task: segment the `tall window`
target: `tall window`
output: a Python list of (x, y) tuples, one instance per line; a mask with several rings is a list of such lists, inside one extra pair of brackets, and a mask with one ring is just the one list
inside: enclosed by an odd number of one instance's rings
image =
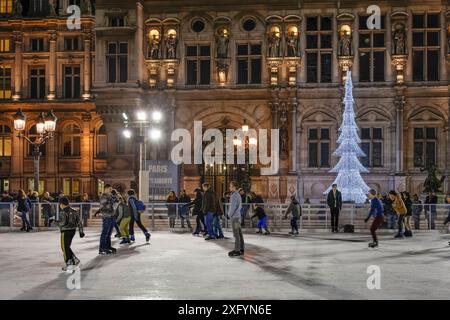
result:
[(108, 43), (107, 66), (107, 78), (109, 83), (122, 83), (127, 82), (128, 76), (128, 43), (124, 42), (118, 42), (120, 43), (113, 42)]
[(439, 81), (440, 32), (440, 13), (428, 13), (426, 14), (413, 14), (412, 30), (413, 34), (413, 39), (412, 43), (413, 49), (412, 55), (413, 63), (413, 81)]
[(331, 82), (332, 58), (332, 21), (331, 17), (307, 17), (306, 28), (306, 58), (307, 78), (307, 82), (314, 83), (320, 82), (325, 83)]
[[(37, 132), (36, 125), (34, 125), (29, 129), (28, 136), (32, 142), (39, 138), (39, 134)], [(32, 144), (28, 143), (27, 144), (27, 155), (28, 157), (32, 157), (33, 155), (34, 149)], [(44, 144), (39, 147), (40, 152), (42, 156), (45, 156), (46, 154), (46, 145)]]
[(0, 39), (0, 52), (10, 52), (12, 48), (11, 47), (11, 43), (10, 39), (5, 38), (1, 38), (3, 39)]
[(385, 39), (385, 17), (381, 15), (381, 29), (374, 29), (372, 30), (367, 28), (367, 20), (368, 16), (360, 16), (359, 19), (359, 81), (364, 82), (380, 82), (385, 81), (385, 54), (386, 50)]
[(12, 98), (11, 97), (11, 67), (7, 66), (0, 66), (0, 100), (4, 100)]
[(63, 148), (63, 156), (72, 157), (76, 157), (80, 156), (81, 132), (80, 128), (75, 124), (70, 124), (65, 126), (63, 130), (62, 138)]
[(44, 40), (41, 38), (33, 38), (30, 40), (31, 44), (30, 42), (31, 51), (34, 52), (40, 52), (44, 51)]
[(64, 90), (63, 94), (65, 98), (79, 98), (80, 96), (80, 66), (64, 66)]
[(12, 139), (11, 128), (5, 125), (0, 125), (0, 157), (11, 157), (11, 149)]
[(414, 167), (423, 167), (428, 165), (432, 165), (437, 163), (437, 128), (414, 128)]
[(79, 46), (79, 39), (75, 37), (70, 37), (68, 38), (64, 38), (64, 50), (67, 51), (77, 51), (80, 49)]
[(80, 182), (78, 178), (63, 178), (63, 192), (64, 194), (72, 197), (80, 194)]
[(0, 14), (11, 14), (12, 12), (12, 8), (13, 0), (0, 0)]
[(261, 44), (237, 44), (237, 84), (261, 84), (261, 79), (262, 67)]
[(186, 84), (189, 85), (206, 85), (210, 84), (211, 62), (211, 51), (209, 45), (198, 45), (192, 46), (190, 45), (186, 47), (186, 69), (187, 73)]
[(34, 68), (30, 69), (30, 98), (33, 99), (43, 99), (45, 95), (45, 68), (41, 67), (37, 67), (39, 68)]
[(361, 137), (362, 141), (361, 146), (362, 149), (367, 156), (360, 159), (362, 164), (366, 167), (382, 167), (383, 165), (382, 157), (383, 153), (383, 132), (382, 128), (361, 128)]
[[(39, 194), (43, 194), (45, 190), (45, 183), (43, 179), (39, 179), (38, 188), (38, 192)], [(27, 179), (28, 185), (28, 190), (34, 190), (34, 178), (29, 178)]]
[(98, 129), (97, 134), (97, 138), (96, 153), (97, 157), (101, 158), (102, 157), (106, 157), (107, 153), (107, 136), (106, 127), (103, 125)]
[(308, 144), (309, 148), (308, 153), (309, 154), (308, 165), (310, 167), (330, 167), (330, 128), (310, 128), (308, 132)]

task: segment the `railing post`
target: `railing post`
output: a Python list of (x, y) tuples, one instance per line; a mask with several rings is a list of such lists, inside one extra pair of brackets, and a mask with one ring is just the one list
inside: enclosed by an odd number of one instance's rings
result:
[(154, 232), (155, 230), (155, 210), (154, 203), (151, 204), (152, 212), (152, 228)]
[(10, 215), (10, 228), (14, 227), (14, 204), (12, 201), (9, 205), (10, 207), (10, 211), (9, 209)]

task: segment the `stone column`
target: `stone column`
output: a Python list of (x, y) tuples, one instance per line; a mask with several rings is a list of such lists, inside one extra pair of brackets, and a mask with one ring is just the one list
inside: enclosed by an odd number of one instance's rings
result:
[(83, 33), (84, 47), (84, 63), (83, 80), (84, 78), (83, 85), (83, 99), (88, 100), (91, 98), (91, 91), (90, 93), (91, 85), (91, 34), (90, 30), (88, 30)]
[(89, 177), (90, 173), (91, 163), (92, 160), (90, 152), (92, 148), (90, 143), (91, 125), (90, 127), (91, 119), (91, 115), (88, 111), (82, 115), (82, 123), (81, 146), (81, 155), (80, 153), (81, 161), (81, 174), (82, 178)]
[(396, 174), (400, 174), (404, 172), (404, 147), (403, 140), (404, 140), (403, 136), (404, 130), (403, 126), (404, 120), (404, 106), (405, 102), (403, 96), (398, 96), (395, 101), (396, 113), (396, 144), (395, 142), (396, 148), (395, 152), (396, 158)]
[[(332, 19), (332, 28), (333, 32), (332, 37), (332, 50), (333, 48), (332, 57), (333, 62), (332, 67), (332, 82), (335, 83), (341, 83), (342, 81), (340, 74), (339, 65), (337, 57), (338, 49), (338, 44), (339, 40), (338, 35), (338, 26), (337, 21), (336, 19)], [(337, 15), (337, 12), (334, 14)], [(302, 42), (305, 43), (307, 42)]]
[(146, 71), (144, 67), (145, 63), (144, 50), (143, 40), (144, 42), (144, 14), (143, 10), (144, 10), (143, 6), (140, 2), (136, 2), (136, 23), (135, 44), (137, 57), (137, 63), (138, 79), (141, 84), (146, 83), (147, 79), (146, 75)]
[(385, 39), (386, 50), (385, 57), (386, 61), (385, 66), (385, 80), (388, 81), (395, 81), (396, 79), (395, 75), (392, 74), (391, 58), (392, 38), (392, 27), (390, 14), (387, 14), (385, 20), (385, 26), (386, 32)]
[(49, 48), (49, 94), (47, 95), (47, 99), (50, 100), (54, 100), (56, 97), (56, 51), (57, 39), (57, 35), (56, 31), (51, 31), (50, 33)]
[(20, 100), (21, 96), (22, 84), (22, 54), (23, 34), (20, 32), (16, 32), (18, 33), (14, 33), (15, 49), (14, 75), (14, 93), (12, 97), (13, 100), (16, 101)]
[(291, 134), (290, 145), (290, 164), (289, 173), (292, 174), (296, 174), (297, 172), (297, 109), (298, 105), (296, 96), (295, 98), (291, 98), (290, 109), (291, 126), (290, 131), (291, 131), (290, 136)]

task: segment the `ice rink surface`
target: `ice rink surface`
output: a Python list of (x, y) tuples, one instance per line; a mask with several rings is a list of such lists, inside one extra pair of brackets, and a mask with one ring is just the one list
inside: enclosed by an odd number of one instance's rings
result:
[[(53, 231), (26, 233), (13, 232), (0, 234), (0, 299), (448, 299), (450, 295), (450, 237), (439, 233), (419, 232), (412, 239), (394, 240), (389, 235), (381, 236), (379, 249), (369, 249), (367, 245), (371, 238), (366, 234), (303, 234), (296, 238), (281, 234), (266, 236), (245, 233), (246, 253), (244, 258), (229, 258), (227, 254), (233, 247), (232, 234), (226, 233), (228, 239), (209, 241), (191, 235), (166, 232), (153, 232), (150, 244), (146, 244), (143, 235), (139, 234), (134, 245), (119, 246), (118, 240), (113, 239), (114, 246), (119, 249), (115, 256), (98, 256), (99, 232), (95, 229), (87, 229), (85, 239), (76, 236), (72, 248), (82, 263), (80, 278), (81, 290), (68, 290), (66, 284), (69, 275), (61, 272), (62, 256), (59, 241), (59, 232)], [(367, 280), (371, 275), (367, 273), (367, 268), (374, 265), (380, 267), (380, 289), (368, 290)]]

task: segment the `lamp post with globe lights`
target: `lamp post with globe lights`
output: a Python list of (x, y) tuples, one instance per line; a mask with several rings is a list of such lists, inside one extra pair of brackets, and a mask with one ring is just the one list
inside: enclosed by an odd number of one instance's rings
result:
[(143, 178), (146, 160), (146, 145), (148, 137), (153, 141), (158, 141), (162, 135), (161, 129), (157, 127), (163, 119), (163, 114), (159, 111), (152, 111), (151, 116), (149, 120), (149, 115), (145, 110), (140, 110), (135, 114), (133, 122), (129, 120), (129, 116), (125, 113), (123, 114), (124, 122), (124, 128), (122, 132), (123, 136), (127, 139), (131, 139), (135, 135), (135, 139), (139, 144), (139, 195), (141, 196), (147, 193), (144, 190), (142, 180)]
[(251, 187), (251, 181), (252, 169), (253, 165), (250, 162), (250, 148), (256, 148), (258, 141), (256, 136), (249, 136), (250, 129), (245, 119), (241, 129), (242, 133), (242, 136), (236, 135), (233, 140), (233, 145), (236, 147), (240, 147), (244, 146), (245, 158), (246, 169), (242, 168), (243, 172), (245, 169), (245, 172), (242, 184), (245, 191), (250, 191)]
[(32, 153), (34, 160), (34, 185), (33, 190), (39, 192), (39, 170), (40, 172), (39, 164), (41, 155), (40, 148), (42, 146), (49, 140), (53, 138), (54, 133), (56, 129), (57, 117), (54, 115), (53, 110), (49, 111), (45, 116), (42, 111), (39, 115), (36, 121), (36, 132), (38, 136), (32, 140), (24, 134), (25, 129), (26, 125), (26, 117), (21, 108), (20, 110), (19, 108), (13, 118), (14, 120), (14, 128), (18, 133), (18, 138), (26, 140), (32, 147)]

